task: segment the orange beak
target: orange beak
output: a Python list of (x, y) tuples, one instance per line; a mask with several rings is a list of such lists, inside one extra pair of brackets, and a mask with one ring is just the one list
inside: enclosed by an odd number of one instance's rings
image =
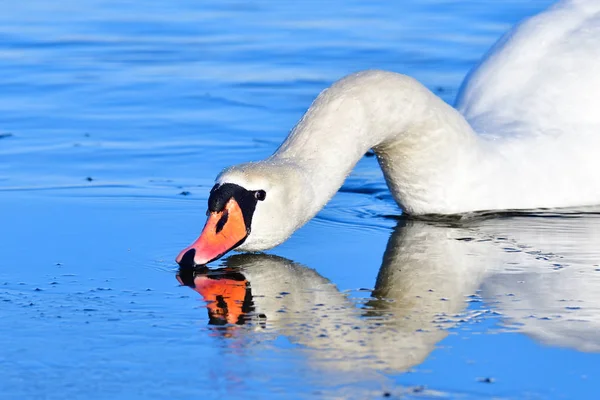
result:
[(219, 212), (211, 212), (202, 232), (198, 239), (189, 246), (180, 252), (175, 261), (181, 266), (187, 266), (202, 265), (219, 258), (232, 249), (240, 245), (248, 234), (242, 210), (235, 199), (231, 198), (226, 204), (223, 210)]

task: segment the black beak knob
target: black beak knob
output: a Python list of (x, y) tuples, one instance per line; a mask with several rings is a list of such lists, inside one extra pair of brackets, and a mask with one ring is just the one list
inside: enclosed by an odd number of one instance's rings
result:
[(195, 267), (195, 264), (194, 259), (196, 250), (192, 248), (193, 249), (190, 249), (186, 252), (178, 263), (180, 267), (187, 268), (191, 268)]

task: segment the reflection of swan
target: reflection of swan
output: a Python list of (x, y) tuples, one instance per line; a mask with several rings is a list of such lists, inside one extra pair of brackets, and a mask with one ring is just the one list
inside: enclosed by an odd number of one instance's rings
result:
[(371, 300), (360, 306), (314, 270), (280, 257), (269, 255), (237, 255), (226, 260), (226, 268), (219, 270), (180, 270), (179, 280), (194, 287), (209, 301), (209, 312), (213, 323), (249, 323), (255, 329), (239, 331), (268, 338), (269, 331), (284, 335), (294, 342), (304, 345), (312, 362), (343, 370), (382, 369), (401, 371), (421, 363), (446, 334), (445, 328), (455, 324), (457, 315), (464, 312), (466, 297), (480, 288), (482, 297), (501, 313), (508, 323), (515, 322), (517, 329), (545, 343), (592, 351), (600, 351), (600, 295), (600, 216), (590, 215), (583, 217), (574, 215), (570, 217), (519, 217), (461, 222), (435, 223), (414, 220), (397, 227), (389, 241)]
[[(461, 249), (470, 244), (448, 239), (446, 229), (428, 229), (429, 225), (418, 222), (408, 222), (408, 226), (397, 229), (389, 242), (373, 294), (375, 298), (361, 308), (316, 271), (280, 257), (269, 255), (237, 255), (227, 259), (225, 268), (220, 271), (210, 271), (206, 267), (191, 275), (189, 270), (182, 269), (177, 277), (183, 282), (193, 287), (209, 301), (209, 314), (213, 322), (242, 322), (239, 315), (246, 295), (243, 289), (249, 281), (255, 318), (264, 326), (287, 336), (293, 341), (307, 346), (315, 362), (327, 362), (327, 366), (345, 370), (372, 369), (404, 370), (423, 361), (438, 341), (447, 335), (442, 328), (450, 326), (453, 317), (464, 309), (466, 296), (476, 289), (482, 270), (477, 263), (462, 264), (453, 254), (461, 254)], [(231, 294), (237, 289), (237, 297), (224, 298), (224, 294)]]
[(598, 178), (600, 141), (599, 129), (600, 83), (600, 2), (596, 0), (563, 0), (556, 6), (520, 25), (499, 42), (464, 83), (456, 110), (411, 78), (391, 72), (367, 71), (346, 77), (321, 93), (287, 138), (272, 156), (263, 161), (227, 168), (218, 178), (209, 198), (209, 218), (201, 237), (176, 258), (181, 265), (204, 264), (237, 247), (244, 251), (264, 250), (280, 244), (321, 209), (342, 185), (349, 172), (370, 147), (374, 150), (393, 196), (405, 212), (413, 215), (462, 213), (480, 210), (551, 208), (600, 204), (600, 182)]

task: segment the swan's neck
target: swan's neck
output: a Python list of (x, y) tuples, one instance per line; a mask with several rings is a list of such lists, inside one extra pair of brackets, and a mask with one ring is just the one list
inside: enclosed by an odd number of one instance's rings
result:
[(477, 137), (460, 114), (412, 78), (390, 72), (367, 71), (343, 79), (321, 93), (285, 141), (269, 160), (276, 162), (294, 163), (302, 169), (315, 194), (306, 208), (309, 218), (316, 214), (337, 191), (355, 165), (371, 147), (375, 151), (391, 191), (405, 211), (418, 214), (458, 212), (465, 202), (452, 202), (455, 195), (468, 186), (463, 177), (465, 169), (476, 168), (480, 145)]

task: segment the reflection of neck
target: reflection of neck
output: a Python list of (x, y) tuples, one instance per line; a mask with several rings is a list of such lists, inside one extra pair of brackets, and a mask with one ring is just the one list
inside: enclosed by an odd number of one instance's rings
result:
[[(376, 369), (404, 370), (421, 362), (447, 333), (439, 327), (446, 327), (453, 322), (448, 320), (464, 309), (466, 295), (473, 293), (478, 283), (477, 264), (460, 263), (457, 257), (447, 257), (448, 252), (459, 251), (452, 246), (465, 246), (466, 242), (448, 240), (444, 229), (431, 230), (419, 223), (415, 225), (410, 224), (396, 230), (389, 242), (373, 295), (380, 299), (368, 303), (366, 309), (360, 308), (328, 281), (313, 270), (284, 259), (272, 256), (239, 256), (231, 258), (250, 282), (257, 314), (266, 314), (267, 326), (318, 352), (310, 351), (312, 362), (326, 361), (325, 365), (346, 370), (357, 370), (357, 360), (361, 359), (359, 368)], [(447, 321), (440, 324), (440, 317)]]
[[(483, 276), (485, 268), (477, 257), (485, 248), (461, 239), (465, 230), (438, 226), (416, 221), (408, 221), (404, 227), (396, 230), (389, 241), (377, 279), (373, 297), (378, 298), (393, 299), (395, 303), (388, 303), (387, 308), (393, 310), (396, 318), (411, 317), (405, 322), (415, 330), (424, 329), (424, 325), (430, 324), (435, 315), (445, 314), (450, 316), (460, 311), (465, 306), (465, 296), (473, 293), (477, 288)], [(464, 257), (469, 251), (474, 257)]]

